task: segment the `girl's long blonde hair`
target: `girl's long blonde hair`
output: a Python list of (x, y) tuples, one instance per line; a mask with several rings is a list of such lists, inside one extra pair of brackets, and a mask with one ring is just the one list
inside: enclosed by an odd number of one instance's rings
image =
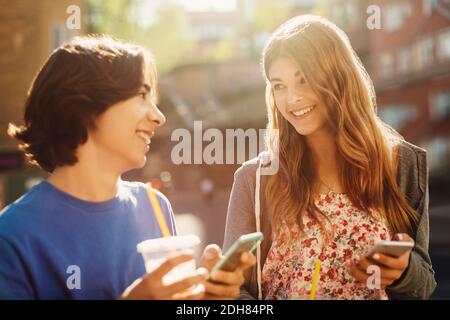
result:
[(290, 223), (297, 223), (303, 232), (303, 217), (306, 211), (323, 226), (326, 218), (314, 204), (314, 197), (317, 184), (316, 169), (304, 140), (281, 114), (276, 107), (271, 87), (268, 78), (268, 71), (273, 61), (281, 56), (291, 57), (296, 61), (306, 80), (327, 109), (328, 123), (333, 133), (338, 152), (340, 180), (345, 191), (354, 205), (371, 215), (373, 209), (383, 215), (393, 232), (411, 232), (418, 216), (408, 203), (396, 181), (396, 170), (393, 161), (393, 146), (403, 139), (397, 132), (380, 120), (376, 114), (376, 105), (375, 94), (372, 82), (361, 62), (352, 48), (346, 34), (332, 23), (322, 17), (303, 15), (291, 19), (277, 29), (264, 49), (262, 63), (267, 82), (266, 97), (268, 112), (268, 149), (272, 156), (279, 156), (279, 169), (277, 174), (269, 177), (265, 191), (273, 230), (277, 233), (283, 221)]

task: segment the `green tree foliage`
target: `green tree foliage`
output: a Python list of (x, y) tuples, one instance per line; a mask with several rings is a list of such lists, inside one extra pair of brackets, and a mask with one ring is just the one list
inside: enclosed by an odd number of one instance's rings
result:
[(255, 13), (253, 21), (251, 23), (253, 31), (267, 32), (271, 32), (289, 17), (291, 12), (291, 8), (287, 1), (283, 0), (262, 0), (257, 2), (258, 4), (255, 9)]
[(177, 64), (180, 60), (184, 58), (188, 49), (192, 47), (195, 41), (189, 36), (188, 31), (187, 18), (184, 9), (174, 4), (169, 1), (161, 6), (156, 15), (156, 19), (152, 24), (144, 26), (138, 22), (138, 11), (146, 0), (87, 0), (88, 15), (87, 20), (88, 24), (87, 28), (89, 33), (105, 33), (124, 40), (134, 42), (144, 46), (152, 52), (157, 62), (158, 71), (161, 73), (167, 72)]
[(219, 42), (214, 53), (214, 58), (219, 61), (241, 58), (259, 59), (261, 52), (261, 45), (256, 39), (262, 34), (267, 34), (273, 32), (279, 25), (290, 17), (292, 9), (289, 3), (285, 0), (257, 0), (254, 11), (250, 20), (240, 25), (239, 28), (228, 37)]
[(158, 69), (162, 72), (168, 71), (180, 62), (180, 60), (188, 61), (187, 52), (193, 47), (195, 40), (189, 34), (186, 14), (182, 7), (174, 5), (166, 5), (159, 10), (155, 23), (139, 35), (139, 42), (146, 45), (153, 53), (158, 63)]
[(87, 14), (87, 29), (89, 33), (104, 33), (123, 39), (129, 39), (133, 36), (135, 29), (135, 18), (133, 15), (133, 9), (137, 2), (136, 0), (113, 0), (109, 1), (97, 0), (86, 0)]

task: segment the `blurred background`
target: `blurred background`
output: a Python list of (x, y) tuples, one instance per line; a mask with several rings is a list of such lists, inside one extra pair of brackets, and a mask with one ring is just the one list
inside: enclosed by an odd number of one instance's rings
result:
[[(123, 179), (149, 181), (167, 195), (172, 203), (180, 233), (197, 233), (204, 242), (222, 244), (227, 205), (234, 172), (240, 165), (172, 164), (170, 151), (179, 142), (171, 140), (171, 133), (178, 128), (193, 130), (194, 120), (203, 120), (203, 129), (216, 128), (222, 131), (235, 128), (265, 129), (267, 119), (264, 100), (264, 84), (259, 64), (261, 51), (270, 34), (283, 21), (298, 14), (313, 13), (329, 18), (346, 32), (374, 82), (377, 94), (378, 111), (382, 119), (398, 130), (407, 140), (428, 150), (430, 181), (430, 250), (438, 284), (434, 299), (450, 299), (450, 0), (444, 0), (162, 0), (14, 0), (0, 0), (0, 209), (15, 200), (46, 176), (42, 171), (26, 164), (14, 141), (5, 134), (9, 122), (21, 123), (26, 95), (33, 78), (50, 53), (64, 41), (76, 35), (92, 33), (106, 33), (147, 47), (155, 55), (159, 76), (159, 106), (169, 120), (152, 140), (151, 152), (146, 165), (143, 169), (127, 173)], [(371, 16), (370, 4), (380, 7), (381, 28), (371, 30), (366, 23)], [(81, 9), (81, 27), (77, 29), (68, 28), (66, 22), (73, 12), (68, 8), (74, 5)]]

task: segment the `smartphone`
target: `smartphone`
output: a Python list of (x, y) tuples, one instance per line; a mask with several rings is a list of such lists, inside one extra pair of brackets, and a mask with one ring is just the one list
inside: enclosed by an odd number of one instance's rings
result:
[(377, 252), (380, 253), (395, 257), (398, 257), (414, 247), (414, 243), (413, 242), (405, 241), (378, 241), (373, 248), (369, 251), (368, 256), (370, 256)]
[(235, 270), (240, 263), (240, 257), (243, 252), (253, 252), (262, 241), (264, 237), (261, 232), (256, 232), (244, 235), (243, 235), (238, 239), (234, 243), (225, 254), (216, 264), (211, 271), (211, 273), (218, 270), (228, 271), (231, 272)]

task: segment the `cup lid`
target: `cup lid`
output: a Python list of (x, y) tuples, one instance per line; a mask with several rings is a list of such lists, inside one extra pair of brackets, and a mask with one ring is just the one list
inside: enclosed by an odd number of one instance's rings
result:
[(142, 242), (137, 245), (137, 251), (141, 253), (146, 252), (155, 252), (171, 250), (179, 250), (190, 249), (201, 242), (198, 236), (192, 235), (184, 235), (182, 236), (175, 236), (159, 238), (146, 240)]

